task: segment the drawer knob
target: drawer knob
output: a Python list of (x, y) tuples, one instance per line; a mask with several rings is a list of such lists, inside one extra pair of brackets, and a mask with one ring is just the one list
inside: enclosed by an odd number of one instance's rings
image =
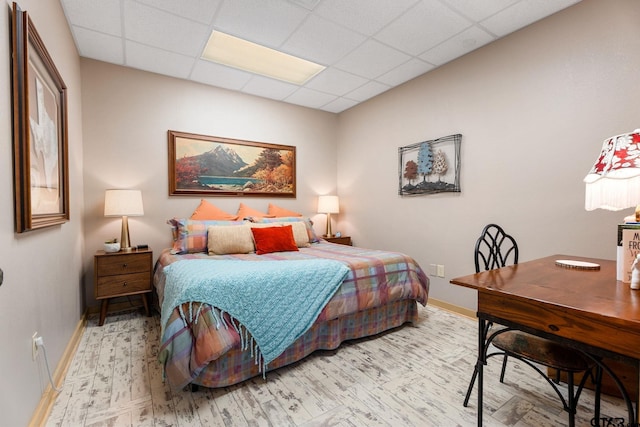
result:
[(123, 269), (127, 268), (127, 263), (123, 263), (122, 267)]
[(127, 282), (126, 281), (122, 283), (124, 284), (121, 286), (126, 287), (127, 286)]

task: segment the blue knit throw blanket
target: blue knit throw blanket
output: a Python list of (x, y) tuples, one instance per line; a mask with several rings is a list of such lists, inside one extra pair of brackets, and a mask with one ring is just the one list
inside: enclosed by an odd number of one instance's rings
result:
[[(220, 319), (225, 311), (234, 319), (233, 323), (243, 339), (243, 350), (255, 351), (256, 363), (262, 359), (261, 371), (266, 372), (266, 366), (309, 329), (315, 321), (326, 304), (337, 290), (350, 270), (345, 264), (332, 260), (307, 260), (267, 261), (199, 260), (182, 260), (171, 264), (164, 269), (166, 276), (161, 324), (163, 330), (173, 309), (187, 302), (199, 302), (208, 304), (221, 312)], [(181, 311), (183, 317), (196, 322), (199, 312), (193, 313), (191, 304), (188, 315)], [(247, 331), (255, 342), (248, 343)]]

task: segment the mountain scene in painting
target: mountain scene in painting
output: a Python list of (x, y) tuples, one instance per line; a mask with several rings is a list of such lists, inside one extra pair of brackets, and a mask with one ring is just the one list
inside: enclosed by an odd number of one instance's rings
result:
[(227, 145), (216, 145), (213, 149), (197, 155), (185, 156), (176, 160), (176, 183), (180, 189), (205, 189), (211, 191), (243, 191), (277, 193), (282, 192), (292, 192), (293, 186), (293, 153), (289, 151), (255, 147), (257, 157), (249, 162), (244, 160), (234, 149)]

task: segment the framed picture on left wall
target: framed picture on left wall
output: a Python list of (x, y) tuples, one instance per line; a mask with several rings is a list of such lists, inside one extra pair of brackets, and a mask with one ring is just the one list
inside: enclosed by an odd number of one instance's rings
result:
[(16, 232), (20, 233), (64, 223), (69, 220), (69, 192), (67, 106), (66, 86), (33, 23), (26, 11), (22, 11), (17, 4), (13, 2), (12, 15), (12, 85), (13, 107), (13, 134), (15, 225)]

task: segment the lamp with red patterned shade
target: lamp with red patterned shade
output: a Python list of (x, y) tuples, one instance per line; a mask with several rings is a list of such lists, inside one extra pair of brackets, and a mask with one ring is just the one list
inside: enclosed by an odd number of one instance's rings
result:
[(584, 180), (586, 185), (585, 202), (585, 209), (589, 211), (600, 208), (608, 210), (616, 211), (636, 206), (635, 217), (624, 219), (628, 222), (640, 222), (640, 128), (632, 132), (614, 136), (606, 139), (603, 144), (601, 152), (596, 162)]

